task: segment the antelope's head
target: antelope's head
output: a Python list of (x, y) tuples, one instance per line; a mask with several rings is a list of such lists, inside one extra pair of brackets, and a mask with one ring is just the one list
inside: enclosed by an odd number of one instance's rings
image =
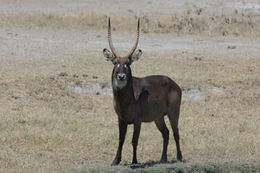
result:
[(116, 51), (114, 47), (112, 42), (111, 33), (110, 19), (109, 17), (108, 24), (108, 38), (109, 46), (111, 50), (111, 53), (107, 48), (103, 49), (103, 53), (104, 55), (107, 59), (107, 61), (111, 61), (114, 65), (112, 76), (113, 85), (114, 85), (118, 88), (124, 88), (127, 84), (128, 81), (132, 79), (131, 69), (130, 66), (132, 63), (140, 58), (142, 54), (142, 52), (140, 49), (136, 50), (138, 44), (139, 38), (140, 22), (140, 18), (138, 19), (137, 30), (137, 38), (135, 43), (133, 47), (127, 56), (121, 57)]

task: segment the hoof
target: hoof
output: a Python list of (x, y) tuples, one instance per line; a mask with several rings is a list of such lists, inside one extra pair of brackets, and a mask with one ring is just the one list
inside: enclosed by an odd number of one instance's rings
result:
[(119, 164), (120, 162), (120, 160), (114, 160), (111, 165), (111, 166), (115, 166)]
[(178, 154), (177, 156), (177, 160), (181, 162), (182, 162), (182, 154)]
[(161, 158), (160, 163), (167, 163), (168, 162), (167, 155), (165, 154), (163, 154)]
[(160, 163), (168, 163), (168, 160), (166, 159), (162, 159), (161, 158)]
[(133, 160), (132, 163), (133, 164), (138, 164), (137, 160)]

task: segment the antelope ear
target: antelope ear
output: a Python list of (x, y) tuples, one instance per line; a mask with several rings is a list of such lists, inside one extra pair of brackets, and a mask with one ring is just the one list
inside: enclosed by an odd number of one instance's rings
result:
[(130, 58), (131, 63), (139, 59), (140, 58), (142, 54), (142, 50), (139, 49), (135, 51)]
[(116, 63), (115, 59), (116, 60), (115, 56), (107, 49), (105, 47), (103, 50), (103, 54), (106, 59), (107, 57), (107, 61), (111, 61), (114, 65)]

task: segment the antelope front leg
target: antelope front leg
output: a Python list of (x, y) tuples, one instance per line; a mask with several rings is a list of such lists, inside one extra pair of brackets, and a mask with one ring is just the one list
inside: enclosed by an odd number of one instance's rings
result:
[(137, 164), (137, 158), (136, 153), (137, 153), (136, 149), (137, 151), (138, 140), (140, 133), (141, 126), (141, 122), (135, 122), (134, 125), (134, 129), (132, 141), (133, 149), (133, 157), (132, 164)]
[(123, 145), (125, 140), (125, 136), (127, 131), (127, 124), (123, 121), (119, 119), (118, 122), (119, 120), (118, 124), (119, 122), (119, 143), (117, 153), (115, 158), (113, 162), (112, 161), (112, 165), (118, 165), (120, 163), (121, 159), (121, 154)]

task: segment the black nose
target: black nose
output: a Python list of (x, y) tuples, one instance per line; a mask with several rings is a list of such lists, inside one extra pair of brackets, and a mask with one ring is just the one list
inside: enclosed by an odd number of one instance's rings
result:
[(118, 76), (119, 81), (120, 80), (124, 80), (126, 78), (126, 74), (123, 73), (119, 73)]

